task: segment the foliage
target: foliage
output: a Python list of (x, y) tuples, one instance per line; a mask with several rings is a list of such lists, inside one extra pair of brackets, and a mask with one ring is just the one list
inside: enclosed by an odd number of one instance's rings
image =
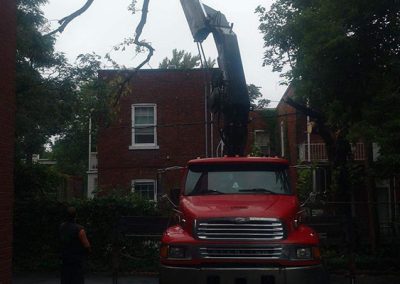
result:
[(362, 139), (367, 142), (378, 141), (384, 150), (382, 154), (387, 158), (395, 156), (397, 160), (391, 164), (399, 163), (399, 151), (391, 146), (400, 142), (398, 135), (391, 135), (399, 132), (399, 113), (393, 105), (399, 98), (399, 88), (398, 75), (400, 71), (400, 6), (398, 1), (358, 0), (354, 1), (320, 0), (307, 1), (299, 0), (277, 0), (268, 12), (263, 6), (256, 8), (260, 18), (260, 30), (264, 34), (265, 48), (264, 64), (273, 66), (274, 71), (289, 70), (283, 74), (296, 90), (297, 100), (304, 102), (309, 98), (310, 105), (320, 113), (334, 138), (338, 136), (342, 139)]
[[(173, 49), (172, 53), (172, 57), (171, 59), (167, 57), (163, 59), (163, 61), (159, 64), (159, 68), (162, 69), (192, 69), (200, 66), (201, 62), (201, 59), (199, 55), (194, 55), (194, 56), (189, 52), (182, 50)], [(215, 61), (210, 58), (208, 58), (207, 63), (207, 67), (211, 68), (215, 65)]]
[[(387, 246), (389, 247), (382, 246), (377, 255), (371, 255), (371, 253), (363, 247), (360, 247), (354, 254), (354, 265), (357, 270), (367, 271), (370, 273), (383, 272), (387, 274), (395, 273), (399, 269), (398, 258), (398, 246)], [(337, 246), (326, 246), (328, 247), (323, 247), (321, 252), (326, 268), (330, 271), (349, 270), (350, 257), (343, 247)]]
[(186, 52), (182, 50), (173, 49), (172, 53), (172, 57), (170, 60), (168, 57), (164, 58), (162, 62), (159, 64), (159, 68), (162, 69), (172, 69), (170, 68), (179, 69), (191, 69), (199, 66), (200, 64), (200, 56), (198, 55), (192, 56), (191, 52)]
[(136, 8), (137, 2), (137, 0), (131, 0), (133, 1), (129, 4), (128, 9), (128, 10), (132, 12), (132, 14), (135, 14), (137, 10)]
[(53, 201), (56, 200), (57, 189), (63, 181), (63, 177), (53, 168), (45, 165), (35, 164), (28, 164), (19, 162), (15, 168), (15, 199), (20, 201), (21, 200), (36, 200), (40, 199), (51, 200)]
[(263, 97), (260, 91), (261, 87), (257, 86), (253, 84), (250, 84), (247, 86), (248, 90), (249, 98), (251, 107), (254, 109), (263, 109), (267, 107), (270, 102), (270, 100), (261, 98)]
[(312, 186), (313, 182), (312, 177), (312, 170), (314, 170), (310, 167), (311, 168), (302, 168), (298, 169), (297, 174), (298, 175), (296, 187), (296, 191), (300, 201), (303, 202), (308, 198), (313, 189)]
[(57, 138), (52, 146), (52, 156), (57, 162), (57, 169), (61, 172), (67, 174), (84, 176), (87, 169), (88, 161), (88, 150), (89, 120), (92, 119), (92, 145), (95, 144), (99, 118), (110, 118), (113, 110), (110, 106), (112, 100), (112, 96), (115, 95), (104, 82), (97, 79), (97, 72), (100, 68), (100, 57), (95, 54), (86, 54), (79, 56), (75, 64), (76, 81), (79, 83), (79, 91), (75, 93), (76, 103), (72, 105), (72, 113), (70, 118), (67, 122), (62, 134)]
[[(356, 0), (352, 1), (336, 0), (277, 0), (268, 12), (263, 6), (256, 8), (260, 18), (260, 29), (264, 36), (265, 46), (264, 64), (272, 65), (274, 71), (286, 71), (282, 75), (295, 90), (295, 99), (290, 104), (314, 120), (318, 134), (324, 139), (331, 169), (330, 193), (336, 200), (351, 201), (351, 191), (358, 181), (363, 181), (369, 204), (374, 202), (375, 176), (388, 176), (397, 172), (400, 165), (400, 152), (397, 146), (400, 142), (400, 114), (398, 107), (400, 96), (400, 84), (398, 78), (400, 71), (400, 6), (398, 0)], [(352, 167), (350, 142), (363, 142), (366, 150), (365, 169), (361, 171)], [(375, 253), (378, 246), (376, 237), (378, 233), (376, 207), (369, 206), (368, 231), (371, 248)], [(372, 142), (378, 142), (381, 149), (379, 164), (372, 165)], [(336, 212), (350, 217), (352, 213), (350, 206), (335, 208)], [(311, 107), (306, 108), (307, 101)], [(372, 170), (374, 165), (375, 174)], [(365, 179), (360, 178), (365, 175)]]
[[(58, 228), (64, 218), (66, 208), (71, 205), (77, 208), (78, 216), (77, 222), (84, 226), (92, 246), (92, 252), (88, 260), (89, 269), (95, 271), (111, 271), (111, 247), (113, 240), (113, 229), (120, 216), (155, 216), (160, 214), (153, 202), (142, 200), (134, 195), (125, 196), (112, 195), (89, 200), (77, 200), (68, 205), (43, 199), (20, 201), (15, 204), (14, 220), (14, 270), (27, 271), (59, 270), (59, 241)], [(136, 269), (156, 269), (157, 263), (157, 245), (155, 249), (150, 249), (151, 254), (146, 254), (144, 259), (133, 262), (127, 262), (131, 265), (124, 265), (125, 271)], [(125, 241), (126, 250), (132, 253), (135, 248), (144, 248), (143, 240)]]
[(41, 0), (19, 0), (17, 4), (17, 45), (16, 68), (16, 93), (17, 101), (16, 128), (17, 142), (16, 146), (18, 158), (25, 158), (30, 162), (33, 154), (41, 152), (43, 146), (51, 136), (62, 132), (66, 121), (70, 118), (71, 108), (74, 98), (75, 85), (71, 77), (70, 67), (63, 55), (54, 51), (55, 37), (43, 37), (41, 32), (46, 30), (46, 22), (40, 9), (40, 5), (46, 2)]
[[(47, 30), (47, 23), (39, 6), (47, 1), (41, 0), (19, 0), (17, 14), (17, 69), (16, 82), (17, 104), (16, 127), (16, 150), (17, 160), (23, 159), (32, 164), (32, 154), (41, 154), (44, 150), (44, 146), (56, 137), (51, 158), (57, 159), (57, 167), (60, 172), (72, 175), (84, 175), (87, 163), (88, 135), (88, 128), (89, 116), (96, 120), (100, 117), (108, 119), (114, 110), (110, 105), (114, 104), (117, 91), (109, 92), (104, 83), (97, 80), (97, 72), (101, 67), (101, 57), (95, 54), (80, 54), (74, 64), (69, 64), (63, 55), (54, 51), (55, 40), (54, 35), (43, 35)], [(114, 88), (120, 87), (116, 82)], [(97, 130), (94, 126), (93, 135)]]
[(253, 144), (251, 147), (251, 149), (249, 155), (252, 157), (259, 157), (263, 156), (263, 152), (261, 151), (260, 147), (257, 146)]

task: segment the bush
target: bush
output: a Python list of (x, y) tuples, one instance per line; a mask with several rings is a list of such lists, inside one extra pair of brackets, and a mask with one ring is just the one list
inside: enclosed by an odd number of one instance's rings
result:
[[(111, 195), (88, 200), (77, 200), (69, 204), (49, 200), (19, 201), (15, 203), (14, 228), (14, 266), (17, 271), (53, 271), (59, 269), (59, 226), (64, 219), (65, 211), (68, 206), (75, 206), (78, 213), (77, 222), (85, 227), (90, 242), (92, 246), (92, 253), (89, 258), (88, 265), (90, 271), (108, 271), (112, 270), (111, 259), (111, 250), (115, 225), (120, 216), (157, 216), (159, 212), (154, 203), (140, 199), (133, 195), (123, 196)], [(144, 263), (150, 267), (156, 267), (157, 250), (148, 248), (147, 252), (152, 251), (150, 255), (146, 253), (144, 261), (134, 261), (122, 267), (126, 270), (138, 269), (140, 263)], [(138, 246), (143, 248), (143, 240), (129, 240), (122, 245), (127, 247), (127, 251), (136, 251)]]
[(50, 166), (38, 164), (28, 164), (20, 162), (16, 164), (15, 171), (15, 200), (40, 200), (45, 199), (52, 200), (56, 200), (57, 196), (57, 189), (63, 182), (63, 176), (55, 170), (55, 168)]

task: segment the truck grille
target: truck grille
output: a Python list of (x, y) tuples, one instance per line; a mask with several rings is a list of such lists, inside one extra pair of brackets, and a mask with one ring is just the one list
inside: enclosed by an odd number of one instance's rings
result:
[(217, 240), (279, 240), (284, 238), (284, 230), (282, 222), (278, 219), (264, 218), (225, 218), (221, 219), (195, 220), (195, 232), (198, 239)]
[(242, 247), (225, 246), (223, 247), (213, 246), (211, 247), (199, 247), (199, 254), (200, 258), (215, 259), (222, 259), (227, 258), (232, 259), (236, 258), (245, 259), (277, 259), (281, 258), (282, 254), (282, 247), (278, 246), (264, 246), (248, 247), (250, 246)]

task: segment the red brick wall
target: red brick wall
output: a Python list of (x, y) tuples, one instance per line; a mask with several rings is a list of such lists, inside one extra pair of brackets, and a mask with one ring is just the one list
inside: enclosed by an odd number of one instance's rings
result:
[[(283, 123), (284, 133), (284, 140), (285, 154), (284, 158), (288, 159), (291, 166), (290, 173), (292, 188), (295, 189), (297, 181), (297, 171), (293, 166), (297, 164), (298, 154), (298, 150), (297, 146), (299, 138), (302, 139), (299, 137), (298, 122), (297, 120), (298, 116), (295, 109), (282, 101), (277, 105), (278, 122), (277, 120), (278, 126), (279, 140), (279, 145), (281, 145), (281, 123)], [(290, 85), (282, 98), (291, 97), (294, 95), (294, 90)], [(279, 151), (279, 155), (281, 155), (281, 147), (278, 147)]]
[(0, 0), (0, 130), (0, 189), (0, 284), (6, 284), (11, 283), (12, 247), (12, 215), (13, 193), (13, 185), (14, 129), (15, 95), (14, 93), (15, 63), (15, 32), (16, 28), (15, 15), (15, 1), (9, 0)]
[[(141, 70), (131, 81), (131, 94), (123, 96), (120, 100), (118, 117), (111, 126), (100, 130), (98, 140), (98, 162), (99, 184), (100, 188), (115, 187), (129, 187), (133, 179), (156, 179), (158, 169), (174, 166), (184, 166), (188, 160), (201, 156), (205, 157), (204, 97), (205, 92), (205, 74), (200, 70)], [(149, 103), (157, 105), (157, 141), (160, 149), (154, 150), (128, 150), (131, 143), (131, 106), (138, 103)], [(110, 79), (118, 73), (111, 71), (102, 71), (99, 77)], [(216, 147), (218, 135), (214, 134), (215, 140), (214, 147)]]

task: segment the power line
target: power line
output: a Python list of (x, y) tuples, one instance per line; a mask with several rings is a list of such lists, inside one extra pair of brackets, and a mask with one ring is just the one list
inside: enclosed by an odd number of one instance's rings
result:
[[(208, 125), (215, 124), (213, 125), (218, 124), (214, 121), (210, 121), (208, 122), (202, 121), (198, 122), (183, 123), (163, 124), (159, 124), (144, 126), (137, 126), (127, 125), (113, 126), (103, 127), (106, 128), (112, 129), (125, 128), (137, 129), (156, 128), (164, 128), (177, 127), (181, 127), (192, 126), (210, 124)], [(272, 118), (287, 117), (297, 115), (296, 111), (292, 113), (288, 113), (268, 116), (254, 117), (253, 117), (251, 121), (260, 120), (267, 118)]]

